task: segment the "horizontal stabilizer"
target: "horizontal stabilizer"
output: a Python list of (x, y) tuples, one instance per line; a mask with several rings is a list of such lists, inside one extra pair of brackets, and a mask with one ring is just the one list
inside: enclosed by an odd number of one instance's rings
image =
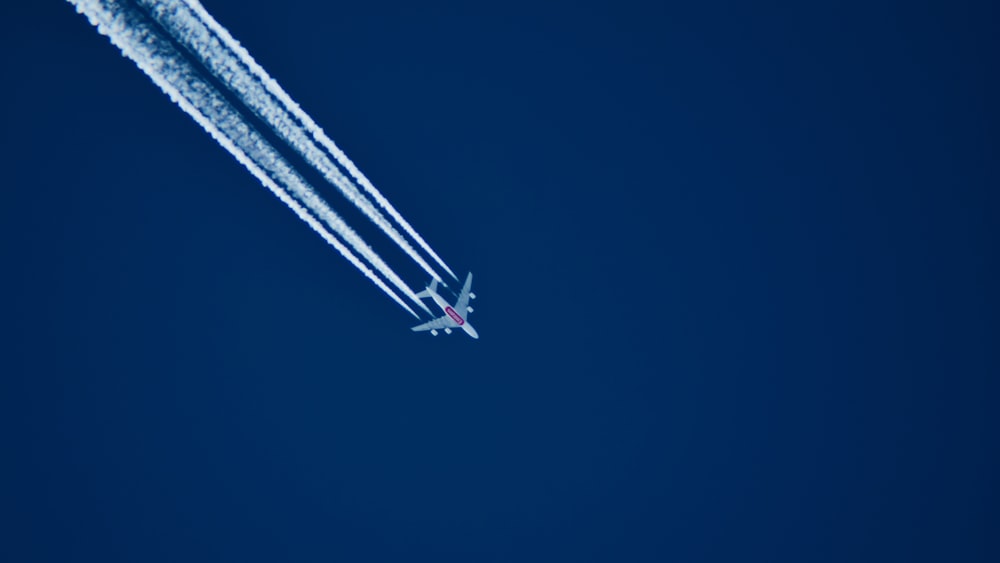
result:
[(438, 280), (432, 280), (429, 286), (425, 290), (420, 292), (416, 294), (417, 297), (422, 299), (431, 297), (432, 294), (436, 294), (436, 289), (438, 284)]

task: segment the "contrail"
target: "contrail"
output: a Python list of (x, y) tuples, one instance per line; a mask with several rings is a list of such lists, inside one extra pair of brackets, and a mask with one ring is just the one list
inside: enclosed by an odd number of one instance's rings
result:
[(433, 278), (444, 283), (435, 271), (383, 215), (310, 138), (308, 133), (265, 89), (241, 62), (239, 58), (217, 39), (185, 2), (177, 0), (136, 0), (168, 33), (201, 61), (210, 72), (223, 83), (307, 161), (393, 240), (396, 244)]
[[(145, 22), (137, 12), (124, 6), (117, 0), (69, 0), (101, 33), (106, 36), (179, 106), (305, 222), (395, 301), (414, 316), (418, 316), (406, 303), (309, 213), (314, 213), (349, 243), (408, 297), (427, 310), (415, 295), (340, 219), (255, 131), (251, 128), (225, 99), (198, 75), (173, 47)], [(279, 186), (263, 168), (269, 166), (271, 173), (284, 183), (288, 189)]]
[[(305, 130), (343, 166), (376, 202), (454, 279), (458, 279), (454, 273), (343, 152), (236, 40), (203, 7), (198, 0), (166, 0), (159, 2), (139, 0), (176, 39), (194, 53), (249, 106), (281, 136), (341, 190), (417, 262), (436, 279), (441, 280), (359, 192), (303, 133), (290, 117), (289, 112), (304, 126)], [(263, 90), (261, 86), (279, 102), (275, 103)]]

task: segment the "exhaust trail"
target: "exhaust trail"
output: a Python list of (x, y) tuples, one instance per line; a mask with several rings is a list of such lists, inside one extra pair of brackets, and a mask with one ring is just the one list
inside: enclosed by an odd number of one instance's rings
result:
[[(260, 116), (320, 171), (346, 195), (427, 271), (426, 263), (417, 259), (418, 254), (393, 234), (395, 230), (387, 230), (377, 218), (360, 201), (370, 204), (349, 181), (343, 185), (335, 176), (342, 176), (323, 154), (323, 161), (312, 159), (317, 147), (310, 142), (308, 147), (301, 145), (302, 140), (285, 128), (291, 120), (289, 113), (297, 119), (314, 140), (320, 144), (404, 230), (439, 265), (457, 281), (457, 276), (398, 212), (346, 155), (232, 36), (229, 32), (208, 13), (198, 0), (166, 0), (162, 2), (139, 0), (178, 40), (194, 53)], [(435, 273), (429, 272), (436, 279), (444, 283)]]
[(435, 271), (396, 229), (392, 224), (312, 140), (307, 132), (265, 89), (241, 62), (237, 56), (219, 41), (183, 0), (135, 0), (147, 13), (192, 54), (218, 79), (258, 116), (270, 126), (272, 130), (293, 148), (384, 232), (431, 277), (444, 283)]
[[(396, 302), (414, 316), (419, 317), (403, 300), (363, 263), (318, 220), (315, 215), (350, 244), (405, 295), (426, 310), (426, 306), (415, 295), (312, 190), (242, 118), (211, 85), (201, 79), (187, 61), (145, 21), (140, 13), (117, 0), (67, 0), (109, 39), (179, 106), (305, 222)], [(280, 187), (272, 176), (286, 185)]]

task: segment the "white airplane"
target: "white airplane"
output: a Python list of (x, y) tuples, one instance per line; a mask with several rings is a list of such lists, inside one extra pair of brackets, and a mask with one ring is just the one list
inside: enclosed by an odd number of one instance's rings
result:
[(472, 312), (473, 308), (467, 305), (470, 299), (475, 299), (475, 294), (470, 292), (472, 280), (472, 275), (470, 271), (454, 307), (450, 306), (436, 291), (438, 281), (434, 280), (425, 290), (416, 295), (421, 298), (429, 297), (444, 311), (446, 315), (421, 325), (412, 327), (412, 331), (430, 331), (432, 335), (437, 335), (439, 329), (443, 329), (446, 334), (451, 334), (453, 328), (460, 328), (473, 338), (479, 339), (477, 331), (467, 322), (467, 315)]

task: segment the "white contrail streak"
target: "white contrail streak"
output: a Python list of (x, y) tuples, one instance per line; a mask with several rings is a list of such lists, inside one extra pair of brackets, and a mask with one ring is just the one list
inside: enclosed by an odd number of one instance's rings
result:
[[(305, 222), (395, 301), (413, 315), (418, 316), (406, 303), (309, 213), (315, 213), (385, 275), (393, 280), (400, 290), (426, 310), (418, 298), (312, 191), (310, 187), (299, 179), (281, 158), (210, 85), (203, 81), (173, 47), (145, 22), (135, 10), (122, 5), (118, 0), (69, 0), (101, 33), (106, 36), (179, 106)], [(286, 184), (287, 189), (278, 185), (263, 167), (271, 167), (270, 173)]]
[(384, 232), (431, 277), (443, 283), (437, 273), (395, 228), (392, 224), (339, 169), (313, 141), (306, 130), (267, 91), (235, 54), (219, 41), (185, 2), (178, 0), (136, 0), (168, 33), (201, 61), (210, 72), (223, 83), (280, 136)]
[(198, 0), (139, 0), (178, 40), (194, 53), (249, 106), (332, 183), (338, 188), (417, 262), (436, 279), (440, 279), (373, 206), (307, 137), (289, 114), (299, 121), (308, 133), (333, 156), (336, 161), (347, 170), (364, 189), (448, 274), (457, 279), (454, 273), (354, 164), (324, 132), (230, 34), (203, 7)]

